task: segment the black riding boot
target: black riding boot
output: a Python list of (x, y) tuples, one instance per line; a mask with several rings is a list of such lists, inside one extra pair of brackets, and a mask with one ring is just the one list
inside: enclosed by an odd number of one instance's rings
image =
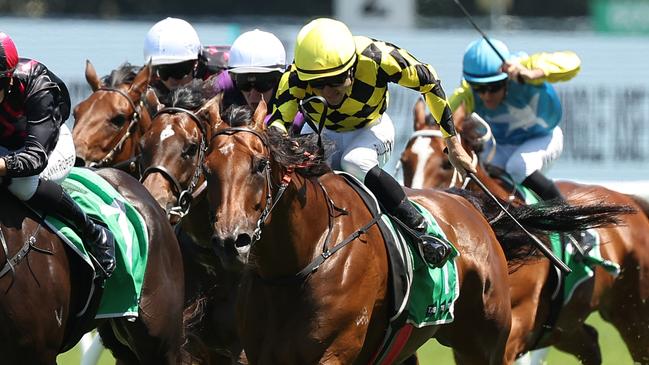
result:
[[(532, 190), (539, 195), (542, 200), (547, 201), (553, 200), (562, 203), (566, 203), (565, 199), (553, 181), (544, 176), (538, 169), (525, 179), (522, 184)], [(561, 234), (563, 246), (572, 245), (577, 252), (583, 256), (593, 247), (594, 237), (586, 231), (582, 232), (578, 232)]]
[(51, 181), (41, 180), (35, 194), (27, 203), (32, 207), (43, 210), (46, 214), (50, 214), (70, 225), (80, 236), (91, 254), (94, 258), (93, 262), (99, 277), (103, 279), (109, 278), (114, 270), (116, 265), (114, 236), (109, 230), (98, 224), (88, 217), (85, 213), (63, 189), (60, 185)]
[(374, 194), (389, 214), (395, 217), (413, 231), (411, 233), (416, 242), (421, 255), (428, 264), (434, 267), (439, 267), (443, 266), (451, 252), (451, 247), (445, 242), (433, 236), (427, 234), (427, 224), (425, 219), (407, 198), (402, 186), (390, 175), (377, 166), (375, 166), (368, 173), (365, 179), (365, 184)]

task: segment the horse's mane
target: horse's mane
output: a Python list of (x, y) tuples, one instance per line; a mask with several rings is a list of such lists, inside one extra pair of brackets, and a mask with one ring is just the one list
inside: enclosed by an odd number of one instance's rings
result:
[(295, 171), (306, 177), (313, 176), (320, 176), (332, 170), (327, 163), (327, 158), (332, 150), (333, 144), (329, 141), (323, 139), (323, 150), (318, 144), (318, 136), (315, 134), (310, 134), (291, 137), (275, 128), (268, 128), (267, 134), (268, 140), (268, 144), (272, 152), (274, 160), (282, 166), (286, 168), (294, 168)]
[(164, 97), (161, 101), (165, 106), (182, 108), (194, 111), (199, 109), (206, 101), (206, 97), (204, 93), (202, 80), (195, 79), (191, 82), (184, 86), (174, 90)]
[(241, 106), (232, 104), (234, 105), (229, 106), (222, 115), (223, 120), (228, 123), (231, 127), (239, 127), (248, 126), (252, 123), (253, 115), (253, 111), (249, 106), (245, 105)]
[(131, 84), (135, 78), (140, 69), (140, 66), (131, 65), (129, 62), (125, 62), (117, 68), (113, 70), (110, 74), (103, 77), (101, 82), (108, 87), (116, 87), (123, 84)]

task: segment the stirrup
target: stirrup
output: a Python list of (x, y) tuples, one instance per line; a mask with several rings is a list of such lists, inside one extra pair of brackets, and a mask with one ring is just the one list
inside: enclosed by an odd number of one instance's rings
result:
[(450, 246), (445, 242), (437, 237), (425, 234), (423, 234), (415, 239), (420, 255), (430, 267), (437, 268), (444, 266), (452, 251)]

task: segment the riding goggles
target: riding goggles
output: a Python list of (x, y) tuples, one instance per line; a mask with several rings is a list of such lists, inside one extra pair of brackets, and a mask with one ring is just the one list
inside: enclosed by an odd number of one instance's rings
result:
[(326, 86), (333, 87), (339, 87), (345, 84), (346, 80), (351, 77), (353, 71), (353, 67), (349, 70), (341, 74), (329, 77), (310, 80), (309, 79), (308, 83), (312, 88), (317, 89), (322, 89)]
[(155, 67), (158, 76), (164, 81), (168, 80), (170, 77), (178, 80), (182, 79), (188, 75), (192, 74), (196, 62), (193, 60), (182, 62), (181, 63), (160, 65)]
[(281, 72), (271, 72), (267, 73), (230, 73), (237, 88), (242, 91), (249, 92), (253, 89), (261, 93), (271, 90), (277, 87), (277, 86), (281, 77)]
[(504, 81), (499, 81), (494, 83), (480, 84), (471, 84), (471, 86), (472, 90), (478, 94), (489, 93), (495, 93), (503, 89), (506, 85), (506, 80), (502, 80)]

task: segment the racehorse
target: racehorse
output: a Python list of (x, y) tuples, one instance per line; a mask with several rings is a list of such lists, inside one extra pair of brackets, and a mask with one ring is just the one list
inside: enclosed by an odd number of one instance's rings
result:
[(91, 62), (86, 61), (85, 77), (92, 90), (91, 94), (76, 106), (73, 113), (75, 121), (73, 133), (77, 157), (76, 166), (105, 167), (115, 167), (126, 171), (135, 176), (139, 175), (137, 168), (137, 159), (139, 155), (138, 142), (141, 136), (151, 124), (151, 112), (149, 108), (156, 94), (148, 88), (152, 69), (148, 66), (140, 68), (127, 63), (112, 71), (110, 75), (100, 80)]
[[(224, 122), (214, 134), (204, 163), (214, 231), (213, 244), (223, 262), (243, 267), (242, 283), (239, 289), (238, 326), (249, 363), (312, 364), (334, 364), (371, 363), (387, 329), (389, 312), (388, 259), (384, 240), (371, 213), (358, 193), (340, 176), (331, 172), (313, 137), (290, 138), (264, 125), (266, 105), (261, 102), (249, 127), (230, 127)], [(475, 206), (463, 197), (440, 191), (408, 190), (409, 196), (436, 217), (445, 235), (461, 252), (457, 258), (459, 295), (455, 308), (455, 321), (443, 326), (411, 327), (400, 351), (392, 355), (389, 363), (402, 363), (431, 337), (453, 348), (457, 362), (464, 364), (507, 364), (504, 351), (511, 323), (510, 302), (505, 254), (514, 259), (522, 246), (501, 246), (489, 223)], [(494, 219), (491, 225), (504, 224), (503, 232), (514, 230), (512, 221)], [(528, 239), (518, 241), (529, 245)]]
[(227, 364), (238, 360), (242, 349), (237, 337), (234, 319), (236, 292), (240, 275), (236, 272), (225, 270), (210, 247), (212, 231), (208, 217), (208, 208), (205, 191), (206, 183), (202, 167), (207, 144), (215, 127), (212, 121), (220, 121), (219, 114), (220, 95), (206, 101), (202, 95), (202, 82), (195, 81), (189, 85), (173, 91), (165, 105), (154, 106), (158, 111), (153, 118), (151, 126), (142, 137), (140, 143), (141, 157), (140, 162), (141, 180), (167, 214), (171, 224), (177, 224), (182, 233), (180, 237), (186, 277), (186, 304), (193, 316), (198, 318), (188, 331), (191, 340), (188, 350), (199, 358), (209, 358), (209, 364)]
[(177, 364), (182, 361), (181, 348), (183, 341), (183, 273), (180, 251), (172, 228), (152, 197), (135, 179), (118, 170), (106, 169), (97, 171), (140, 213), (147, 225), (149, 252), (137, 320), (123, 318), (96, 320), (93, 313), (84, 320), (76, 317), (86, 306), (87, 288), (82, 285), (89, 270), (83, 268), (78, 258), (61, 239), (46, 226), (38, 215), (5, 191), (0, 194), (4, 207), (0, 213), (0, 238), (3, 247), (0, 253), (0, 325), (1, 340), (0, 345), (4, 362), (14, 364), (56, 364), (56, 355), (72, 347), (84, 333), (98, 326), (105, 345), (110, 349), (120, 364)]
[[(616, 278), (599, 267), (595, 270), (594, 277), (578, 287), (570, 300), (559, 311), (552, 314), (551, 304), (553, 270), (548, 261), (542, 260), (532, 265), (525, 265), (511, 275), (513, 324), (507, 351), (510, 359), (530, 350), (553, 345), (563, 351), (573, 354), (585, 364), (601, 364), (601, 356), (596, 329), (584, 322), (591, 312), (598, 310), (602, 318), (614, 325), (621, 335), (635, 362), (649, 364), (649, 224), (647, 203), (636, 197), (627, 195), (595, 185), (585, 185), (568, 182), (558, 182), (558, 187), (571, 204), (578, 204), (593, 198), (604, 202), (628, 206), (641, 213), (620, 216), (620, 224), (610, 227), (597, 228), (602, 243), (601, 252), (603, 258), (620, 265), (621, 272)], [(434, 128), (419, 129), (408, 144), (401, 158), (405, 182), (420, 187), (441, 187), (458, 186), (462, 184), (443, 151), (441, 134)], [(478, 168), (477, 176), (495, 195), (505, 200), (511, 200), (511, 190), (500, 180), (491, 176), (479, 161), (479, 155), (485, 141), (491, 134), (477, 133), (477, 129), (486, 129), (483, 124), (477, 125), (465, 121), (466, 125), (456, 126), (461, 135), (464, 147), (474, 156)], [(543, 335), (548, 321), (555, 322), (552, 331)], [(468, 189), (479, 190), (476, 184), (469, 182)]]

